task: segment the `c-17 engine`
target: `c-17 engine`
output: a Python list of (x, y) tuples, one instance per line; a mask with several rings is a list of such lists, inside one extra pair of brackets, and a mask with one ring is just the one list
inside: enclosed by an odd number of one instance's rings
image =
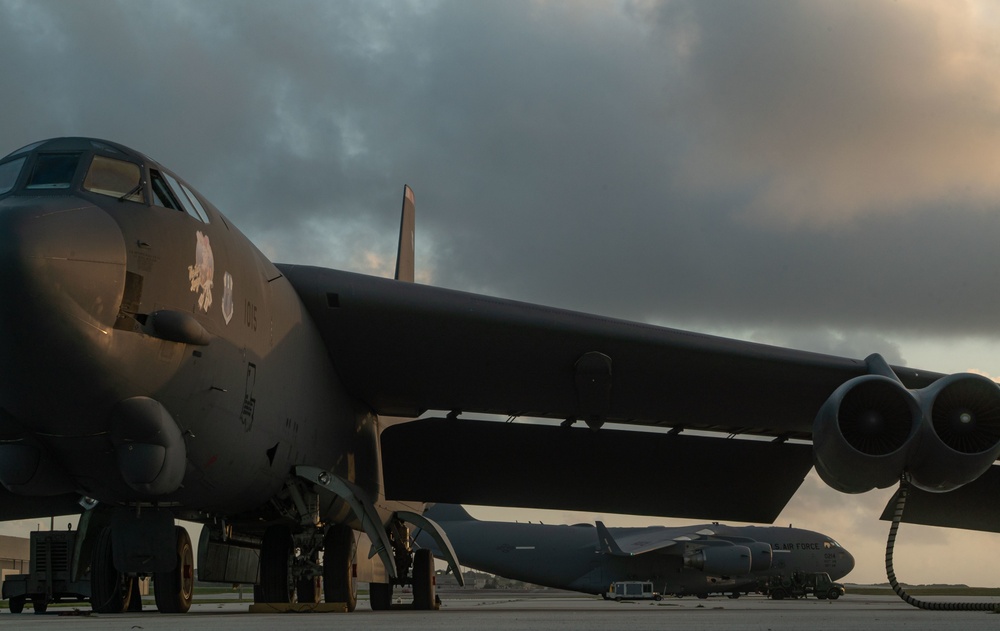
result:
[(942, 378), (923, 389), (909, 390), (899, 380), (881, 356), (873, 355), (866, 360), (872, 373), (851, 379), (839, 387), (822, 406), (815, 420), (813, 433), (815, 466), (822, 479), (833, 488), (846, 493), (859, 493), (896, 484), (905, 471), (913, 485), (930, 492), (950, 491), (976, 479), (991, 466), (1000, 454), (1000, 386), (985, 377), (970, 373), (959, 373)]

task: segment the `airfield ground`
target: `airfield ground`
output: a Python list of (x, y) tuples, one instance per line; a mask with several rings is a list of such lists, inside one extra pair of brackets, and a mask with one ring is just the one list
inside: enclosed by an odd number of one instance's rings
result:
[[(933, 631), (995, 629), (1000, 625), (1000, 614), (981, 612), (939, 612), (914, 609), (894, 596), (850, 594), (834, 602), (811, 599), (772, 601), (759, 596), (746, 596), (739, 599), (713, 598), (705, 600), (667, 598), (659, 602), (616, 602), (569, 594), (483, 593), (442, 594), (443, 603), (440, 612), (399, 611), (371, 612), (366, 599), (359, 602), (358, 610), (351, 614), (322, 613), (248, 614), (249, 603), (231, 599), (227, 602), (196, 603), (188, 614), (160, 615), (147, 604), (147, 611), (114, 615), (91, 614), (88, 607), (52, 607), (46, 614), (33, 615), (28, 607), (23, 614), (0, 613), (0, 627), (16, 623), (18, 629), (43, 630), (54, 629), (107, 631), (113, 629), (153, 631), (182, 628), (186, 631), (269, 631), (273, 629), (429, 630), (438, 631), (475, 629), (506, 630), (592, 630), (624, 629), (638, 631), (646, 629), (800, 631), (813, 631), (855, 629), (929, 630)], [(928, 600), (953, 601), (983, 601), (985, 597), (927, 596)], [(1000, 598), (985, 598), (996, 602), (1000, 607)]]

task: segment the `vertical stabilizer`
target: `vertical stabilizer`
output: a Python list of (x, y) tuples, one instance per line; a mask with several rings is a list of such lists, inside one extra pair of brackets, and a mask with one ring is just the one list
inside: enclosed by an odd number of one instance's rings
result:
[(399, 239), (394, 279), (407, 282), (414, 282), (415, 270), (415, 249), (414, 245), (415, 231), (415, 205), (413, 191), (408, 185), (404, 185), (404, 190)]
[(437, 522), (467, 522), (478, 521), (468, 513), (464, 507), (460, 505), (441, 503), (430, 504), (424, 514), (425, 516)]

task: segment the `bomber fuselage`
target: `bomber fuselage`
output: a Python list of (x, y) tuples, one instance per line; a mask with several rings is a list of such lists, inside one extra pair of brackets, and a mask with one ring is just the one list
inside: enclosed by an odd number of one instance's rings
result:
[(325, 347), (292, 287), (263, 254), (190, 185), (142, 155), (114, 143), (66, 137), (28, 146), (0, 162), (0, 326), (5, 333), (0, 353), (0, 449), (8, 465), (0, 467), (0, 480), (12, 491), (28, 495), (77, 493), (108, 503), (155, 502), (204, 513), (242, 514), (260, 508), (282, 488), (296, 464), (322, 466), (377, 493), (377, 420), (342, 390)]

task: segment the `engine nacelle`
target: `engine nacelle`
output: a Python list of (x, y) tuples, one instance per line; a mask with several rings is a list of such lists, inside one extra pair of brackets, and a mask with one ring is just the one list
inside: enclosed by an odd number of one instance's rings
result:
[(927, 491), (940, 492), (952, 490), (976, 479), (1000, 456), (1000, 386), (985, 377), (969, 373), (958, 373), (941, 379), (923, 389), (910, 391), (897, 381), (879, 373), (854, 378), (839, 387), (821, 407), (814, 425), (814, 459), (817, 471), (828, 485), (843, 492), (858, 493), (894, 485), (905, 471), (914, 485)]
[(764, 571), (770, 569), (773, 559), (772, 546), (765, 542), (752, 542), (747, 544), (751, 554), (751, 572)]
[(748, 574), (752, 565), (750, 548), (742, 545), (706, 546), (695, 552), (684, 557), (684, 567), (699, 570), (713, 575), (726, 576), (740, 576)]
[(865, 375), (848, 381), (835, 390), (821, 408), (815, 420), (813, 434), (815, 467), (820, 476), (829, 486), (846, 493), (861, 493), (877, 488), (886, 488), (898, 482), (906, 461), (909, 446), (919, 427), (921, 412), (917, 399), (897, 381), (881, 375)]
[(941, 379), (916, 393), (923, 409), (923, 421), (907, 460), (907, 468), (912, 485), (930, 492), (944, 492), (952, 490), (976, 479), (990, 467), (1000, 454), (1000, 387), (988, 378), (970, 373), (958, 373)]

